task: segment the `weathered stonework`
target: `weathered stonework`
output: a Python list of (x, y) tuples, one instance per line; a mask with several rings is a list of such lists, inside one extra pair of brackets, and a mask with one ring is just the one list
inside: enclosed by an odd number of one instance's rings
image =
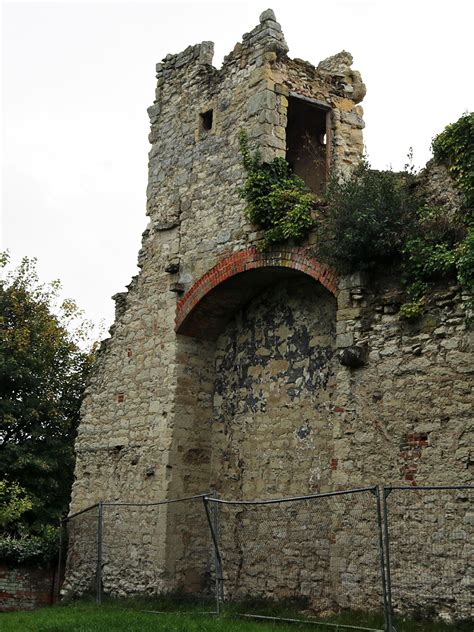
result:
[[(460, 288), (440, 289), (422, 322), (410, 326), (397, 314), (402, 298), (397, 280), (355, 275), (337, 280), (328, 267), (314, 260), (311, 250), (314, 234), (300, 245), (282, 245), (260, 255), (255, 248), (263, 236), (247, 221), (239, 191), (245, 177), (239, 149), (239, 129), (246, 130), (251, 147), (258, 147), (264, 159), (285, 156), (289, 101), (298, 98), (316, 108), (326, 126), (324, 149), (329, 168), (347, 174), (363, 154), (361, 102), (366, 88), (345, 51), (315, 66), (287, 56), (288, 47), (270, 9), (225, 59), (221, 70), (211, 66), (213, 45), (207, 41), (165, 58), (157, 67), (156, 101), (149, 109), (151, 123), (147, 212), (150, 218), (139, 255), (140, 274), (131, 282), (127, 293), (116, 295), (116, 319), (109, 339), (103, 343), (95, 373), (86, 394), (76, 446), (77, 459), (71, 513), (102, 499), (140, 502), (184, 496), (214, 489), (226, 498), (265, 498), (385, 483), (467, 483), (468, 478), (472, 375), (472, 340), (465, 329)], [(140, 515), (115, 517), (120, 538), (102, 572), (106, 591), (121, 594), (137, 592), (138, 585), (151, 594), (178, 587), (199, 590), (208, 584), (206, 545), (202, 508), (185, 509), (169, 504), (151, 521)], [(71, 557), (64, 590), (82, 589), (80, 570)], [(147, 549), (145, 571), (135, 547)], [(349, 569), (348, 591), (354, 591), (355, 574)], [(364, 593), (348, 606), (364, 606)], [(354, 536), (354, 544), (363, 549), (363, 541)]]
[(213, 425), (212, 429), (213, 445), (211, 480), (213, 487), (226, 490), (226, 498), (254, 498), (286, 496), (298, 490), (314, 493), (328, 486), (331, 478), (332, 432), (330, 421), (330, 404), (334, 389), (335, 361), (335, 322), (336, 300), (329, 292), (309, 278), (303, 276), (277, 284), (252, 301), (248, 307), (237, 314), (217, 341)]

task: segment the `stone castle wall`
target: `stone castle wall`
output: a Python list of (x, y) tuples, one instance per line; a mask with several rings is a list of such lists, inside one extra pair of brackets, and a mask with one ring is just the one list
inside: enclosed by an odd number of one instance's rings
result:
[[(470, 392), (472, 385), (472, 343), (465, 328), (459, 287), (441, 288), (422, 322), (408, 326), (397, 313), (403, 300), (397, 280), (355, 275), (337, 280), (311, 256), (312, 234), (302, 246), (283, 246), (259, 255), (253, 248), (263, 237), (246, 219), (239, 189), (245, 179), (239, 147), (239, 129), (247, 131), (250, 147), (258, 147), (265, 160), (285, 155), (289, 99), (297, 97), (327, 112), (326, 140), (332, 170), (347, 174), (363, 154), (361, 101), (366, 88), (345, 51), (317, 65), (288, 57), (283, 33), (270, 10), (261, 15), (260, 24), (237, 44), (220, 69), (212, 67), (212, 43), (205, 42), (165, 58), (157, 67), (156, 101), (149, 109), (151, 122), (147, 211), (150, 219), (139, 255), (140, 272), (124, 294), (116, 295), (116, 319), (109, 338), (102, 346), (97, 368), (86, 395), (76, 446), (77, 459), (71, 513), (104, 498), (111, 501), (147, 501), (184, 496), (215, 489), (224, 497), (263, 498), (386, 483), (464, 483), (468, 481)], [(135, 592), (138, 584), (151, 593), (183, 586), (194, 591), (209, 585), (208, 536), (200, 505), (161, 507), (158, 521), (117, 519), (123, 543), (104, 564), (104, 585), (110, 593)], [(142, 545), (147, 547), (147, 573), (141, 573), (139, 556), (132, 554), (138, 521)], [(340, 355), (359, 354), (362, 365), (354, 369), (340, 363)], [(66, 591), (81, 583), (70, 570)], [(132, 557), (137, 561), (131, 574), (124, 562)]]

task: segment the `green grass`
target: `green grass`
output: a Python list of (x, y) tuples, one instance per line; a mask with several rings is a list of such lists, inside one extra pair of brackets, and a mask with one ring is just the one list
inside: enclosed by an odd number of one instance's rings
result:
[[(249, 603), (228, 607), (226, 612), (219, 617), (203, 614), (206, 609), (202, 604), (186, 602), (173, 602), (169, 600), (130, 600), (114, 601), (108, 600), (100, 607), (84, 601), (64, 604), (29, 612), (0, 613), (0, 632), (105, 632), (109, 631), (146, 632), (321, 632), (335, 631), (339, 628), (315, 625), (283, 623), (249, 620), (236, 617), (238, 612), (255, 612), (272, 616), (297, 616), (288, 603), (275, 606)], [(382, 617), (359, 613), (347, 613), (326, 619), (334, 623), (365, 626), (383, 629)], [(397, 632), (454, 632), (463, 628), (444, 624), (407, 622), (397, 621)], [(338, 632), (350, 631), (341, 627)], [(160, 615), (149, 610), (160, 610)], [(175, 612), (165, 612), (171, 609)]]

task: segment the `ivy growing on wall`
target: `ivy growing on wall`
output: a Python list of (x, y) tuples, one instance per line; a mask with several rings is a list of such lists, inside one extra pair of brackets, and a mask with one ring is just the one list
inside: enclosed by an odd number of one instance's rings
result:
[(446, 165), (451, 176), (466, 197), (466, 209), (472, 217), (474, 198), (474, 113), (466, 113), (457, 121), (447, 126), (444, 131), (435, 137), (432, 142), (433, 157), (439, 162)]
[(247, 201), (246, 214), (249, 220), (264, 231), (263, 239), (258, 248), (263, 249), (273, 243), (279, 243), (290, 239), (297, 240), (301, 239), (307, 235), (313, 225), (312, 212), (315, 205), (315, 197), (308, 189), (303, 180), (293, 173), (288, 162), (282, 158), (276, 158), (268, 163), (264, 163), (259, 152), (251, 153), (246, 133), (242, 130), (239, 138), (244, 167), (247, 173), (244, 185), (241, 190), (241, 195)]
[(463, 203), (456, 213), (448, 215), (444, 208), (432, 208), (423, 206), (419, 209), (414, 233), (406, 242), (403, 249), (403, 265), (404, 275), (411, 301), (402, 306), (401, 314), (409, 318), (420, 316), (431, 283), (439, 278), (456, 277), (460, 284), (471, 296), (466, 305), (468, 312), (474, 310), (474, 113), (466, 113), (457, 121), (449, 125), (433, 139), (432, 148), (435, 161), (445, 165), (454, 182), (463, 195)]

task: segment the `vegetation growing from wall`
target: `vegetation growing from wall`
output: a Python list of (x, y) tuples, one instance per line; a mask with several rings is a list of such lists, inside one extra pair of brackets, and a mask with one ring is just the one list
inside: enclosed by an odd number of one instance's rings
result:
[(309, 232), (313, 225), (312, 212), (315, 206), (315, 197), (308, 189), (304, 181), (293, 173), (288, 162), (282, 158), (276, 158), (267, 164), (263, 162), (258, 151), (252, 154), (249, 149), (247, 136), (245, 132), (241, 130), (239, 140), (244, 165), (247, 175), (241, 194), (247, 203), (246, 213), (249, 220), (260, 227), (265, 232), (260, 246), (260, 250), (272, 244), (291, 239), (298, 240), (306, 236)]
[[(4, 506), (0, 516), (0, 557), (19, 562), (33, 561), (50, 556), (54, 533), (59, 519), (67, 510), (73, 476), (74, 457), (73, 444), (79, 419), (79, 409), (86, 378), (90, 371), (92, 359), (91, 354), (79, 346), (88, 333), (88, 327), (81, 317), (74, 302), (68, 300), (56, 306), (59, 284), (42, 285), (38, 281), (34, 260), (24, 259), (19, 267), (0, 282), (0, 500)], [(6, 265), (7, 257), (2, 256), (2, 263)]]
[(450, 174), (466, 197), (467, 210), (472, 214), (474, 199), (474, 113), (466, 113), (457, 121), (449, 125), (438, 135), (433, 139), (432, 146), (434, 158), (440, 163), (446, 165)]
[[(371, 269), (387, 265), (398, 269), (406, 286), (409, 300), (401, 309), (401, 315), (407, 318), (415, 318), (421, 315), (430, 287), (442, 278), (454, 278), (469, 294), (474, 295), (474, 114), (466, 114), (454, 124), (448, 126), (433, 142), (434, 159), (445, 164), (464, 196), (464, 203), (458, 211), (449, 213), (446, 208), (429, 205), (413, 171), (398, 173), (372, 170), (365, 160), (347, 181), (332, 177), (327, 190), (325, 203), (318, 208), (316, 223), (317, 242), (316, 249), (318, 257), (331, 265), (340, 273)], [(472, 297), (467, 303), (468, 312), (474, 308)]]
[(389, 263), (399, 256), (404, 242), (412, 227), (416, 202), (411, 191), (412, 178), (407, 174), (400, 174), (389, 171), (376, 171), (371, 169), (367, 161), (363, 160), (350, 179), (344, 180), (333, 177), (327, 188), (325, 203), (319, 207), (316, 222), (317, 244), (316, 248), (318, 257), (332, 266), (342, 275), (357, 270), (368, 270)]
[(403, 249), (403, 271), (411, 301), (402, 306), (401, 313), (407, 317), (416, 317), (420, 315), (431, 283), (444, 277), (455, 277), (462, 287), (471, 295), (466, 304), (468, 312), (472, 312), (474, 305), (474, 136), (474, 113), (466, 113), (433, 139), (432, 146), (435, 161), (445, 165), (453, 180), (463, 194), (463, 205), (454, 213), (448, 214), (444, 208), (431, 208), (425, 205), (418, 210), (414, 233), (406, 242)]

